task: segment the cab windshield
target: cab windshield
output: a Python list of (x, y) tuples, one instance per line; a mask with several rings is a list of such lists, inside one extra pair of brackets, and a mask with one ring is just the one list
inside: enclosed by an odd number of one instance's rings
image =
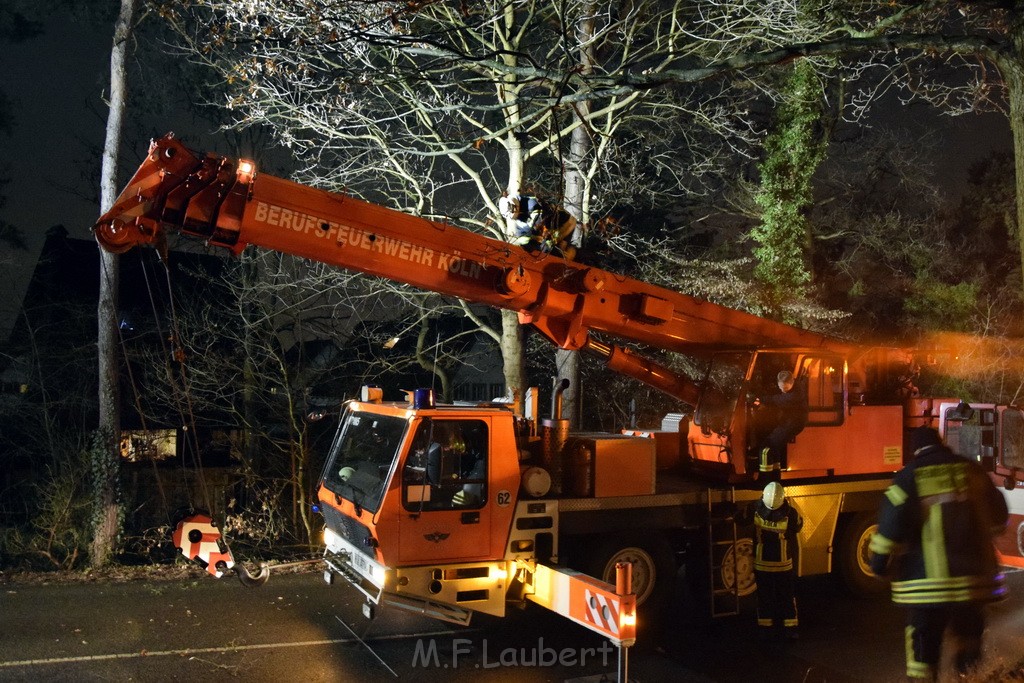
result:
[(385, 491), (390, 471), (408, 425), (405, 418), (352, 411), (346, 413), (329, 457), (324, 479), (326, 487), (332, 492), (349, 500), (358, 507), (375, 513), (379, 507)]
[(700, 400), (695, 412), (694, 421), (697, 425), (716, 432), (723, 433), (727, 431), (751, 360), (751, 354), (747, 352), (718, 353), (713, 356), (704, 381)]

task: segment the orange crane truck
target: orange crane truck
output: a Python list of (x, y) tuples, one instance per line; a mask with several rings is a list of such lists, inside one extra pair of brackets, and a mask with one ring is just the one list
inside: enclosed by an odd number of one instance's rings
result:
[[(799, 537), (798, 570), (801, 575), (838, 572), (850, 587), (866, 591), (881, 586), (867, 566), (867, 549), (881, 495), (906, 459), (905, 430), (926, 423), (940, 428), (1010, 484), (1024, 474), (1024, 419), (1016, 407), (985, 406), (973, 411), (956, 399), (921, 397), (912, 380), (923, 357), (902, 349), (863, 346), (731, 309), (547, 253), (536, 252), (445, 224), (256, 172), (252, 162), (193, 152), (169, 135), (153, 142), (146, 160), (93, 231), (102, 248), (119, 253), (138, 245), (162, 246), (168, 233), (193, 236), (237, 254), (251, 244), (519, 313), (520, 319), (559, 347), (596, 354), (612, 369), (648, 383), (691, 408), (666, 418), (658, 430), (616, 433), (571, 433), (556, 390), (551, 418), (540, 417), (535, 390), (511, 403), (439, 405), (428, 390), (416, 390), (401, 402), (385, 402), (379, 390), (366, 387), (359, 399), (347, 403), (316, 494), (324, 520), (326, 579), (340, 578), (366, 595), (364, 614), (386, 604), (466, 625), (475, 611), (502, 616), (508, 605), (534, 601), (626, 646), (635, 638), (637, 605), (659, 603), (673, 587), (681, 558), (711, 615), (733, 614), (754, 587), (751, 534), (734, 523), (736, 509), (753, 504), (761, 495), (756, 473), (758, 407), (753, 399), (774, 387), (779, 370), (790, 370), (807, 396), (808, 424), (789, 446), (783, 480), (790, 500), (806, 520)], [(205, 517), (179, 527), (177, 541), (185, 554), (209, 560), (211, 574), (230, 567), (230, 554), (218, 553), (217, 532)], [(612, 342), (613, 338), (705, 359), (706, 371), (693, 379)]]

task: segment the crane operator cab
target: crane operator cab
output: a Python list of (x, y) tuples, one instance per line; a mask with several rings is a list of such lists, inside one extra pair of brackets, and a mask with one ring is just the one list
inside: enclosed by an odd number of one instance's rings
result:
[[(752, 352), (720, 352), (712, 355), (688, 437), (692, 462), (713, 473), (712, 466), (726, 473), (775, 476), (786, 470), (793, 476), (819, 476), (825, 474), (848, 474), (884, 470), (892, 447), (902, 442), (901, 404), (872, 406), (854, 406), (847, 404), (847, 362), (840, 354), (810, 349), (771, 349)], [(799, 398), (799, 419), (781, 427), (779, 397), (787, 393)], [(761, 457), (768, 446), (770, 456), (762, 469)], [(848, 448), (854, 442), (865, 445), (864, 449)], [(784, 389), (780, 377), (787, 377)], [(779, 439), (770, 438), (778, 430)]]
[(403, 474), (406, 491), (406, 505), (419, 505), (425, 510), (480, 507), (485, 499), (487, 466), (487, 424), (480, 420), (458, 420), (430, 419), (421, 421), (413, 439), (410, 452)]

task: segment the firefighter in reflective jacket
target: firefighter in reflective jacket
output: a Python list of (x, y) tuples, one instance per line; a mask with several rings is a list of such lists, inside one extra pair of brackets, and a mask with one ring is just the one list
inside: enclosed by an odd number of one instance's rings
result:
[(919, 427), (910, 433), (910, 449), (914, 459), (895, 477), (881, 504), (878, 529), (871, 541), (871, 567), (877, 575), (892, 575), (892, 602), (908, 606), (905, 636), (907, 678), (937, 680), (944, 632), (948, 627), (956, 642), (955, 667), (962, 676), (980, 660), (984, 619), (984, 604), (1003, 598), (1006, 589), (996, 561), (991, 538), (1001, 532), (1007, 521), (1007, 507), (1003, 497), (981, 466), (950, 451), (933, 428)]
[(779, 482), (771, 482), (764, 489), (761, 502), (757, 506), (754, 515), (756, 549), (754, 565), (758, 597), (757, 620), (759, 627), (795, 640), (798, 621), (797, 608), (794, 589), (794, 553), (797, 547), (796, 535), (802, 527), (803, 519), (786, 499), (784, 489)]

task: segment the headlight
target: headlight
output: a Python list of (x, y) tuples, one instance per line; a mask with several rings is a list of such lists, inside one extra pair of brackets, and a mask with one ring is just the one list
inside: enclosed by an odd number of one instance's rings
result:
[(325, 527), (324, 532), (324, 543), (327, 548), (332, 549), (339, 544), (340, 538), (337, 534), (327, 527)]

